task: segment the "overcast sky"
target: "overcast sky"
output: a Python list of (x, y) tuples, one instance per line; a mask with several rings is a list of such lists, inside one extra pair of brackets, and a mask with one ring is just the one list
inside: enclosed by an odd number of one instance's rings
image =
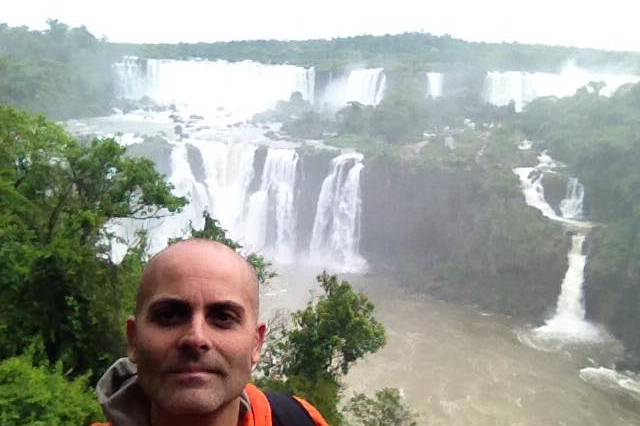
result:
[(376, 0), (218, 0), (185, 0), (173, 1), (149, 0), (0, 0), (0, 22), (43, 29), (47, 18), (54, 18), (73, 26), (84, 25), (97, 37), (105, 36), (112, 41), (149, 42), (188, 42), (270, 38), (287, 39), (329, 38), (349, 35), (397, 33), (409, 31), (423, 31), (438, 35), (447, 33), (455, 37), (476, 41), (510, 41), (640, 51), (640, 3), (636, 0), (581, 1), (553, 0), (444, 0), (440, 1)]

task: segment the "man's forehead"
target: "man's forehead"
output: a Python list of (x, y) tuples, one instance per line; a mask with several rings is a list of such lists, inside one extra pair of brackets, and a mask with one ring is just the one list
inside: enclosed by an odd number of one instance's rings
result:
[(214, 286), (228, 285), (246, 296), (251, 304), (255, 304), (257, 310), (258, 296), (257, 280), (251, 266), (239, 254), (225, 246), (209, 241), (193, 240), (179, 243), (166, 249), (154, 257), (144, 271), (138, 301), (138, 305), (152, 297), (159, 289), (171, 284), (174, 289), (180, 290), (181, 285), (186, 292), (197, 281), (204, 289), (208, 285)]

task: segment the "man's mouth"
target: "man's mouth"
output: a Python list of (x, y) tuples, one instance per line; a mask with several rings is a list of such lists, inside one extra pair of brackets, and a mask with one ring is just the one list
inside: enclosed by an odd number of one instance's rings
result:
[(190, 367), (188, 368), (181, 368), (170, 371), (170, 375), (181, 384), (187, 386), (199, 386), (209, 382), (216, 376), (220, 376), (221, 374), (219, 370), (195, 367)]
[(220, 375), (224, 375), (224, 372), (220, 369), (215, 367), (199, 365), (188, 365), (184, 366), (179, 366), (173, 367), (166, 369), (166, 372), (173, 375), (187, 376), (191, 376)]

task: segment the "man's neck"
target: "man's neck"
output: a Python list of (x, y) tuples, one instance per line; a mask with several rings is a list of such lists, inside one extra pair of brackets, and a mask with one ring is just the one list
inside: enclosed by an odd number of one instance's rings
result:
[(150, 416), (151, 426), (230, 426), (237, 426), (239, 422), (240, 408), (240, 398), (236, 399), (212, 413), (193, 415), (174, 415), (166, 411), (154, 404), (152, 404)]

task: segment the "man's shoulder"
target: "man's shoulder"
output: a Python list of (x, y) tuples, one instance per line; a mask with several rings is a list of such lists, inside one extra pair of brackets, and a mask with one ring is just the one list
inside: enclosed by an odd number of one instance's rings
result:
[[(316, 426), (328, 426), (327, 422), (316, 408), (304, 399), (274, 392), (268, 392), (264, 393), (252, 385), (248, 385), (245, 391), (250, 401), (252, 416), (255, 420), (262, 419), (268, 419), (265, 424), (271, 424), (274, 426), (303, 425)], [(256, 425), (261, 424), (257, 420)]]

